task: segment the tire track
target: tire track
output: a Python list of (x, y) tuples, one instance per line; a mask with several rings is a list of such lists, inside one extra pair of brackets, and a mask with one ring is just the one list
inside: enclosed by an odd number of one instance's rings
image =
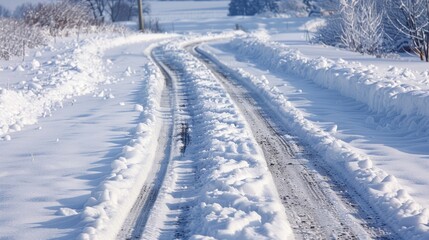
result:
[(158, 67), (161, 71), (164, 77), (165, 83), (165, 87), (162, 94), (160, 108), (160, 120), (162, 120), (163, 124), (158, 141), (157, 153), (161, 153), (155, 160), (156, 162), (150, 172), (153, 173), (148, 178), (147, 183), (142, 188), (139, 195), (121, 229), (116, 239), (140, 239), (149, 217), (150, 212), (156, 200), (163, 183), (172, 154), (173, 139), (175, 139), (173, 121), (174, 123), (175, 115), (173, 105), (175, 101), (173, 91), (173, 78), (157, 60), (155, 60), (160, 56), (156, 56), (152, 50), (151, 56), (151, 60), (156, 63)]
[(264, 105), (263, 100), (258, 98), (256, 93), (240, 85), (233, 77), (228, 75), (226, 70), (214, 63), (200, 51), (196, 50), (195, 45), (187, 48), (190, 52), (208, 67), (221, 82), (243, 114), (251, 127), (254, 135), (263, 150), (269, 168), (272, 174), (297, 239), (396, 239), (392, 232), (378, 220), (374, 212), (358, 195), (349, 189), (327, 169), (313, 161), (307, 160), (318, 156), (313, 155), (297, 143), (296, 139), (288, 135), (288, 129), (280, 124), (274, 109)]
[(173, 121), (172, 140), (170, 148), (169, 164), (165, 169), (166, 176), (160, 184), (158, 191), (158, 198), (147, 210), (148, 212), (147, 221), (142, 228), (140, 239), (181, 239), (186, 238), (187, 234), (186, 228), (188, 220), (188, 213), (193, 204), (194, 194), (195, 170), (193, 161), (189, 157), (190, 154), (188, 148), (191, 144), (191, 137), (190, 130), (192, 127), (192, 119), (189, 113), (189, 95), (187, 91), (186, 83), (184, 83), (182, 73), (180, 69), (176, 69), (168, 63), (168, 59), (165, 59), (162, 46), (153, 50), (154, 60), (162, 71), (164, 75), (168, 75), (171, 81), (172, 90), (171, 95), (173, 99), (172, 103)]

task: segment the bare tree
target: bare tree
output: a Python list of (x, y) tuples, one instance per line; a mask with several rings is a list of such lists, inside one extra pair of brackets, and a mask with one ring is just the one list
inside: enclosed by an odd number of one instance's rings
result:
[(375, 0), (340, 0), (340, 12), (328, 18), (327, 25), (319, 31), (316, 40), (329, 45), (337, 45), (357, 52), (371, 54), (377, 54), (381, 52), (384, 38), (382, 19), (382, 12), (378, 10)]
[(384, 3), (387, 9), (387, 13), (386, 15), (389, 21), (395, 28), (398, 31), (409, 39), (409, 43), (408, 50), (418, 55), (422, 61), (429, 62), (429, 0), (392, 0)]
[(102, 22), (106, 21), (105, 20), (105, 13), (107, 6), (106, 0), (81, 0), (83, 1), (87, 4), (89, 8), (90, 8), (94, 18)]
[(31, 26), (35, 26), (48, 29), (50, 34), (55, 37), (59, 35), (63, 30), (78, 29), (86, 27), (92, 23), (93, 19), (88, 8), (81, 4), (76, 3), (72, 3), (67, 0), (62, 1), (53, 3), (45, 4), (40, 3), (32, 9), (25, 13), (24, 18), (25, 23)]
[(39, 45), (43, 44), (46, 40), (46, 38), (40, 29), (41, 28), (34, 27), (27, 25), (22, 21), (19, 21), (11, 19), (0, 19), (0, 58), (8, 60), (11, 56), (25, 56), (26, 48), (32, 48)]
[[(107, 0), (108, 4), (108, 9), (107, 14), (109, 15), (112, 22), (122, 21), (126, 21), (133, 20), (131, 19), (138, 16), (138, 4), (136, 4), (136, 0)], [(150, 7), (147, 3), (143, 3), (143, 13), (148, 14), (146, 13), (150, 13)]]
[[(134, 17), (138, 17), (138, 9), (137, 0), (74, 0), (77, 1), (84, 2), (90, 9), (95, 19), (99, 20), (101, 22), (109, 21), (113, 22), (120, 21), (126, 21), (130, 20)], [(143, 5), (143, 13), (150, 13), (150, 5), (145, 2)]]

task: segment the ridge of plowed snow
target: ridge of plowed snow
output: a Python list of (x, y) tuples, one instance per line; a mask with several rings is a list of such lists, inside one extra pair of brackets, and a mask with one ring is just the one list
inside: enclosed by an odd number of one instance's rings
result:
[(79, 239), (114, 239), (128, 214), (138, 195), (151, 169), (156, 152), (157, 144), (156, 144), (160, 129), (160, 125), (156, 115), (159, 108), (161, 93), (164, 87), (163, 77), (159, 70), (153, 63), (149, 62), (145, 67), (145, 72), (142, 80), (144, 84), (143, 87), (145, 94), (142, 96), (144, 108), (140, 116), (140, 122), (136, 127), (134, 136), (128, 145), (123, 147), (122, 156), (112, 162), (110, 176), (106, 179), (92, 192), (91, 196), (86, 203), (81, 216), (82, 222), (85, 226)]
[(81, 42), (73, 49), (64, 53), (64, 56), (58, 56), (58, 59), (53, 62), (55, 70), (49, 74), (42, 72), (37, 76), (41, 79), (36, 78), (31, 81), (26, 81), (24, 85), (18, 89), (0, 89), (0, 137), (11, 131), (19, 131), (23, 126), (37, 123), (38, 118), (48, 115), (56, 107), (61, 107), (63, 101), (74, 97), (88, 94), (94, 92), (99, 84), (106, 84), (110, 83), (111, 79), (105, 75), (105, 66), (101, 57), (106, 50), (125, 44), (130, 44), (151, 39), (163, 39), (174, 35), (138, 34), (130, 35), (132, 36), (103, 39), (87, 39)]
[[(206, 50), (206, 54), (223, 66), (227, 70), (231, 72), (246, 85), (259, 91), (264, 99), (277, 109), (284, 122), (288, 124), (293, 131), (321, 154), (327, 163), (364, 197), (401, 236), (407, 239), (424, 239), (429, 238), (429, 211), (416, 202), (397, 181), (395, 177), (374, 166), (370, 158), (354, 150), (351, 146), (307, 120), (301, 111), (293, 106), (279, 90), (270, 86), (268, 80), (262, 77), (257, 77), (241, 69), (231, 69), (220, 61), (212, 54)], [(310, 60), (297, 51), (291, 50), (281, 44), (262, 41), (251, 37), (249, 38), (237, 38), (230, 42), (230, 47), (246, 58), (250, 58), (271, 71), (278, 71), (282, 73), (294, 74), (309, 79), (325, 87), (339, 91), (344, 95), (361, 99), (372, 105), (374, 110), (389, 112), (393, 108), (403, 114), (425, 114), (425, 106), (418, 107), (408, 110), (406, 103), (398, 106), (390, 106), (395, 103), (393, 95), (388, 93), (393, 89), (388, 84), (388, 80), (380, 82), (373, 80), (374, 76), (365, 74), (358, 69), (354, 69), (343, 62), (338, 63), (322, 58)], [(403, 100), (411, 104), (414, 97), (419, 98), (423, 97), (413, 95), (413, 91), (406, 91), (401, 87)], [(392, 102), (387, 100), (392, 97)], [(384, 100), (379, 99), (383, 96)]]
[[(385, 77), (377, 75), (376, 66), (352, 66), (348, 62), (341, 59), (336, 61), (321, 57), (314, 59), (308, 58), (296, 50), (291, 49), (282, 44), (270, 41), (262, 41), (254, 37), (235, 38), (231, 43), (232, 47), (237, 49), (239, 53), (255, 59), (262, 65), (272, 70), (291, 73), (311, 80), (319, 85), (339, 92), (343, 95), (354, 99), (366, 104), (373, 110), (380, 113), (390, 114), (393, 110), (395, 113), (410, 116), (419, 115), (429, 117), (429, 93), (422, 91), (420, 87), (402, 82), (400, 77)], [(407, 74), (406, 69), (402, 69), (403, 74)]]

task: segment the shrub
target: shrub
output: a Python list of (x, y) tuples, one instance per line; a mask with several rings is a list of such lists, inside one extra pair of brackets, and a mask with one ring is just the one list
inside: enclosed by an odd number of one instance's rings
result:
[(25, 50), (27, 47), (32, 48), (41, 45), (46, 42), (47, 38), (43, 31), (40, 28), (27, 25), (23, 21), (19, 21), (11, 19), (4, 18), (0, 20), (0, 58), (8, 60), (12, 56), (25, 56)]
[(50, 34), (53, 36), (55, 36), (66, 34), (68, 33), (63, 30), (80, 29), (85, 28), (95, 23), (88, 8), (82, 4), (76, 3), (72, 3), (66, 0), (62, 1), (48, 4), (44, 4), (40, 3), (27, 10), (24, 14), (24, 19), (25, 23), (31, 26), (35, 26), (48, 29)]

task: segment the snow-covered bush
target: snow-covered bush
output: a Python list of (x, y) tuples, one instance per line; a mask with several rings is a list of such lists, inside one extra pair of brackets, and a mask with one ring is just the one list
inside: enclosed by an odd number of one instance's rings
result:
[(89, 9), (82, 4), (77, 3), (73, 3), (66, 0), (58, 2), (45, 4), (40, 3), (29, 9), (24, 13), (24, 19), (25, 23), (31, 26), (35, 26), (48, 29), (50, 34), (53, 36), (57, 36), (68, 33), (63, 30), (76, 29), (80, 29), (85, 28), (94, 23), (94, 21), (90, 13)]
[(88, 8), (81, 4), (77, 4), (70, 1), (59, 1), (61, 2), (38, 4), (37, 5), (28, 3), (19, 6), (15, 11), (12, 18), (0, 18), (0, 59), (8, 60), (13, 56), (25, 56), (26, 49), (35, 47), (41, 45), (47, 44), (51, 36), (56, 37), (56, 36), (77, 35), (81, 33), (103, 33), (108, 32), (120, 35), (127, 35), (130, 31), (127, 27), (113, 25), (99, 24), (93, 20)]
[(329, 45), (344, 47), (357, 52), (373, 54), (383, 54), (387, 52), (399, 52), (406, 51), (414, 53), (423, 61), (429, 62), (429, 5), (427, 0), (386, 0), (382, 1), (370, 0), (341, 0), (341, 11), (328, 19), (326, 27), (320, 29), (315, 38), (316, 41)]
[(11, 56), (21, 56), (25, 55), (26, 48), (32, 48), (45, 43), (47, 38), (45, 33), (38, 27), (30, 26), (21, 21), (10, 19), (5, 18), (0, 20), (0, 58), (8, 60)]
[(339, 14), (335, 14), (326, 18), (326, 25), (320, 28), (319, 29), (315, 35), (314, 39), (311, 41), (313, 41), (327, 45), (337, 46), (341, 46), (342, 44), (342, 22), (341, 17)]
[(330, 45), (340, 46), (357, 52), (371, 54), (379, 54), (382, 50), (384, 36), (382, 24), (382, 15), (380, 11), (378, 11), (374, 0), (341, 0), (339, 12), (330, 17), (327, 22), (327, 25), (319, 31), (316, 37), (316, 40), (325, 44)]
[(381, 23), (382, 19), (382, 14), (377, 11), (374, 0), (342, 0), (340, 13), (342, 22), (342, 29), (341, 40), (344, 46), (349, 49), (358, 52), (371, 54), (380, 53), (383, 39), (383, 32)]

